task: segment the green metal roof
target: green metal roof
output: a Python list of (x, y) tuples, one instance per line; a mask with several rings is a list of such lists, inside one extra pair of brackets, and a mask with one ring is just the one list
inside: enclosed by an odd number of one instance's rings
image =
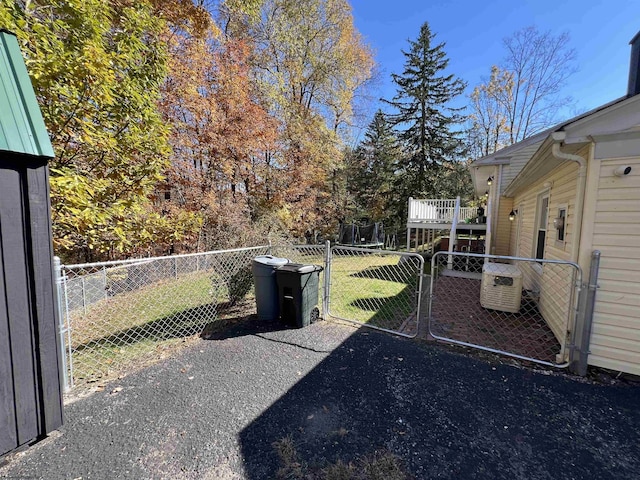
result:
[(15, 35), (0, 29), (0, 151), (9, 151), (43, 157), (54, 158), (54, 153), (32, 85)]

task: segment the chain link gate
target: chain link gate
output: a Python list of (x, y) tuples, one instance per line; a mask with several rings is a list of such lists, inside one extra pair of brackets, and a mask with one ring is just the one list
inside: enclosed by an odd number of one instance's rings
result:
[(421, 306), (421, 296), (424, 265), (424, 258), (418, 254), (340, 246), (335, 246), (331, 248), (328, 260), (329, 296), (327, 304), (328, 314), (339, 319), (412, 338), (418, 334)]
[(565, 261), (521, 258), (465, 253), (437, 252), (432, 258), (429, 309), (429, 333), (436, 339), (498, 353), (555, 367), (565, 367), (569, 365), (569, 349), (572, 345), (572, 335), (577, 309), (577, 300), (582, 279), (581, 269), (577, 264)]

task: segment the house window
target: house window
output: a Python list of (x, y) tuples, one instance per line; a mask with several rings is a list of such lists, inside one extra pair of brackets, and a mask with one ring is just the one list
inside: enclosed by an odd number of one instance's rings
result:
[(567, 212), (567, 208), (563, 206), (563, 207), (558, 208), (558, 212), (557, 216), (554, 220), (554, 225), (556, 229), (556, 241), (564, 243), (565, 241), (566, 217)]
[(546, 238), (547, 223), (548, 217), (549, 197), (549, 193), (543, 193), (538, 199), (538, 207), (536, 227), (537, 236), (536, 237), (535, 258), (540, 259), (544, 258)]

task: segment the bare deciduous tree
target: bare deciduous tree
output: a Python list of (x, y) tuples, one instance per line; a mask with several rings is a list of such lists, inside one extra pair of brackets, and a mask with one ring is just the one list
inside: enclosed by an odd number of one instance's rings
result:
[(471, 96), (473, 112), (471, 116), (471, 137), (478, 153), (486, 155), (500, 148), (520, 141), (557, 122), (559, 112), (573, 101), (569, 96), (560, 96), (568, 78), (577, 70), (575, 63), (575, 50), (569, 47), (570, 39), (567, 32), (555, 36), (550, 32), (540, 32), (534, 25), (518, 31), (504, 40), (506, 56), (501, 66), (492, 66), (491, 78), (486, 80), (475, 88)]

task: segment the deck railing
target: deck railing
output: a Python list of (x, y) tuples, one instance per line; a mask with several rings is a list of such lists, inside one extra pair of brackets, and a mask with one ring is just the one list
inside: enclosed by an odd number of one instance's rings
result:
[[(454, 217), (455, 209), (456, 199), (417, 199), (409, 198), (409, 222), (447, 223), (452, 223)], [(476, 214), (476, 208), (470, 207), (461, 207), (459, 214), (459, 221), (463, 221), (467, 219), (475, 218)]]
[(476, 218), (477, 214), (477, 208), (473, 207), (461, 207), (460, 210), (459, 220), (464, 221), (468, 219), (472, 219)]

